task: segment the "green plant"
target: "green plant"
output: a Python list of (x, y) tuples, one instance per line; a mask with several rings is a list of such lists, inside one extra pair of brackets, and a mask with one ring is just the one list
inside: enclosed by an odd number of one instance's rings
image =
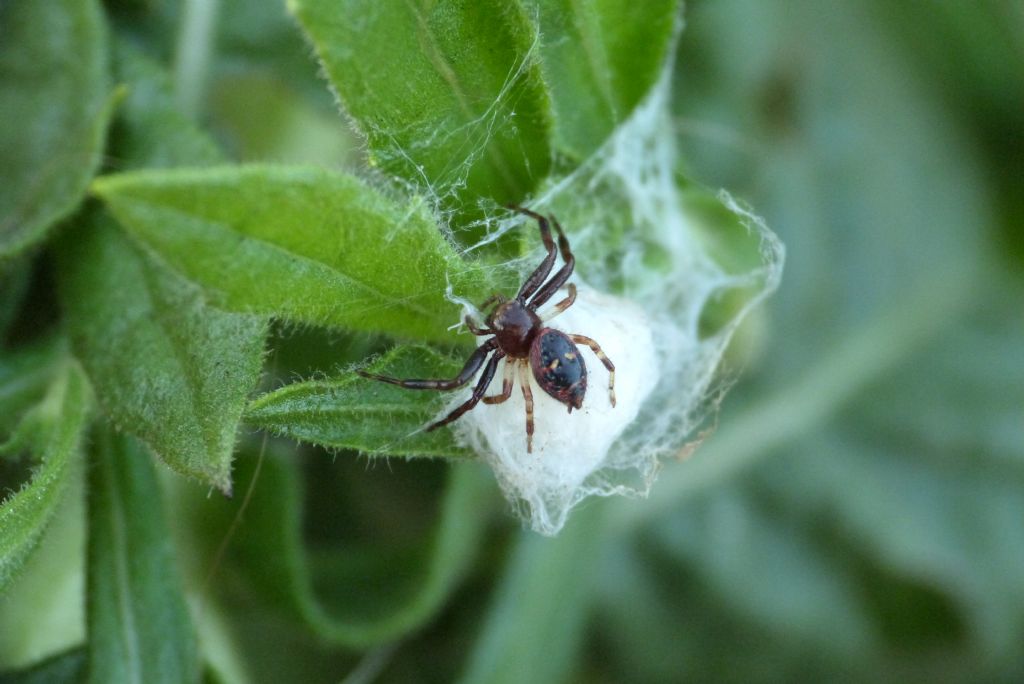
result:
[[(487, 455), (511, 501), (536, 529), (554, 535), (583, 496), (631, 487), (645, 492), (659, 459), (683, 447), (700, 415), (717, 363), (742, 315), (777, 283), (782, 249), (759, 221), (729, 199), (719, 199), (682, 178), (672, 143), (666, 78), (680, 21), (676, 0), (648, 3), (642, 11), (620, 4), (330, 2), (295, 0), (289, 7), (310, 40), (333, 90), (366, 146), (362, 171), (294, 164), (230, 163), (216, 143), (183, 113), (198, 106), (211, 5), (185, 3), (173, 84), (156, 59), (166, 18), (129, 4), (111, 3), (109, 19), (96, 2), (14, 3), (3, 9), (7, 32), (0, 75), (13, 84), (2, 96), (8, 117), (31, 122), (29, 129), (5, 128), (4, 148), (16, 182), (5, 188), (2, 241), (9, 345), (11, 455), (35, 464), (20, 492), (4, 501), (2, 583), (10, 586), (54, 519), (85, 489), (87, 672), (97, 682), (140, 676), (178, 681), (199, 677), (201, 661), (227, 677), (205, 640), (197, 650), (168, 534), (179, 533), (179, 551), (222, 539), (256, 588), (334, 642), (355, 647), (400, 637), (432, 614), (465, 570), (488, 517), (467, 507), (484, 497), (480, 472), (453, 471), (436, 536), (401, 552), (419, 572), (411, 588), (393, 587), (363, 614), (342, 602), (336, 615), (326, 614), (297, 531), (296, 463), (288, 464), (279, 441), (236, 436), (241, 422), (311, 444), (379, 457), (467, 459)], [(519, 408), (515, 443), (500, 436), (514, 420), (496, 409), (468, 431), (425, 434), (418, 430), (440, 407), (437, 397), (380, 386), (345, 369), (397, 338), (400, 344), (370, 363), (389, 374), (450, 374), (469, 341), (450, 330), (462, 310), (493, 292), (514, 289), (540, 247), (532, 230), (511, 230), (503, 204), (529, 202), (557, 213), (576, 235), (581, 274), (592, 288), (640, 300), (646, 309), (586, 288), (572, 311), (588, 331), (604, 330), (619, 365), (620, 405), (604, 419), (586, 409), (564, 422), (539, 398), (541, 470), (522, 448)], [(322, 342), (328, 330), (350, 345), (314, 371), (321, 377), (290, 383), (249, 403), (268, 357), (272, 375), (311, 371), (311, 366), (282, 359), (298, 333)], [(161, 495), (189, 499), (188, 485), (155, 477), (147, 451), (180, 475), (231, 496), (244, 484), (242, 509), (217, 500), (193, 505), (221, 524), (165, 519)], [(26, 331), (25, 311), (41, 302), (40, 270), (56, 280), (56, 320), (38, 330)], [(340, 556), (333, 582), (342, 584), (360, 565)], [(267, 113), (236, 110), (258, 136)], [(269, 487), (275, 500), (247, 506), (254, 493)], [(259, 452), (254, 474), (237, 454)], [(43, 41), (49, 25), (60, 27), (59, 40)], [(231, 515), (249, 520), (236, 537)], [(237, 37), (258, 42), (262, 36), (235, 29)], [(302, 106), (284, 102), (285, 118)], [(253, 536), (264, 524), (281, 531)]]
[[(0, 2), (0, 487), (0, 681), (371, 681), (679, 681), (849, 678), (1014, 679), (1020, 676), (1022, 474), (1019, 219), (1019, 161), (1005, 151), (1022, 125), (1015, 15), (995, 5), (942, 5), (926, 16), (882, 2), (791, 5), (738, 0), (694, 4), (684, 36), (677, 2), (292, 0), (288, 7), (237, 0), (127, 1)], [(450, 431), (416, 432), (445, 408), (444, 399), (360, 380), (354, 366), (400, 376), (452, 375), (474, 341), (451, 327), (492, 291), (512, 291), (540, 254), (535, 229), (510, 222), (502, 204), (527, 202), (562, 219), (579, 259), (578, 283), (613, 299), (588, 320), (618, 321), (620, 305), (643, 313), (629, 332), (653, 368), (611, 355), (649, 395), (602, 446), (575, 460), (551, 446), (540, 477), (523, 481), (489, 438), (522, 440), (522, 414), (475, 411)], [(752, 308), (780, 282), (781, 245), (741, 203), (688, 181), (690, 173), (745, 192), (782, 232), (794, 257), (771, 316)], [(661, 464), (664, 470), (648, 501), (594, 500), (566, 517), (585, 494), (644, 490)], [(584, 415), (559, 413), (570, 444), (595, 431)], [(718, 413), (721, 392), (742, 365), (750, 369)], [(935, 35), (958, 46), (956, 60), (935, 51)], [(513, 508), (502, 499), (480, 457), (492, 464)], [(549, 535), (519, 531), (512, 512)]]

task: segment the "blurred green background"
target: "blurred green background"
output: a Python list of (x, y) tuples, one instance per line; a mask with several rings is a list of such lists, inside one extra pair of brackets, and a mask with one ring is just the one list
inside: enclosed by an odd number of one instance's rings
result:
[[(695, 0), (687, 4), (674, 75), (676, 130), (691, 177), (744, 198), (788, 246), (783, 285), (741, 330), (729, 359), (740, 379), (722, 405), (715, 433), (687, 460), (666, 464), (649, 500), (590, 500), (554, 540), (520, 530), (481, 469), (473, 465), (360, 459), (271, 441), (245, 516), (226, 551), (218, 550), (244, 496), (221, 502), (168, 477), (174, 527), (204, 530), (206, 547), (181, 549), (198, 608), (200, 641), (215, 663), (214, 680), (387, 682), (1024, 681), (1024, 4), (1010, 0), (935, 2)], [(220, 7), (215, 45), (194, 111), (236, 160), (303, 162), (350, 168), (362, 164), (358, 142), (346, 132), (298, 30), (278, 4), (225, 0)], [(382, 340), (281, 329), (270, 368), (284, 378), (332, 368), (382, 347)], [(109, 4), (117, 28), (143, 41), (167, 64), (175, 63), (177, 4), (139, 1)], [(240, 491), (250, 482), (261, 438), (250, 434), (235, 478)], [(295, 568), (300, 535), (310, 571)]]

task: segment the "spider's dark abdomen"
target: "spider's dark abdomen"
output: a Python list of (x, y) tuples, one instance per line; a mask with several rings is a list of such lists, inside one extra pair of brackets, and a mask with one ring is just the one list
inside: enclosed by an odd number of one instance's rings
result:
[(530, 364), (537, 382), (544, 391), (557, 400), (568, 405), (571, 408), (581, 408), (587, 385), (587, 373), (585, 364), (579, 350), (571, 339), (565, 334), (550, 328), (543, 328), (537, 335), (532, 344), (530, 352)]

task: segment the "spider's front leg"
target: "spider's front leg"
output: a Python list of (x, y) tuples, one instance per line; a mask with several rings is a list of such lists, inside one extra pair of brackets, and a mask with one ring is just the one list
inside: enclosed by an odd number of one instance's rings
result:
[(556, 244), (552, 238), (549, 224), (547, 218), (528, 209), (514, 205), (506, 205), (511, 209), (532, 218), (537, 221), (544, 246), (548, 253), (542, 262), (521, 286), (516, 298), (520, 301), (524, 301), (533, 294), (550, 273), (553, 267), (557, 254)]
[(568, 286), (568, 294), (566, 298), (554, 305), (551, 311), (542, 316), (542, 320), (545, 321), (549, 320), (560, 314), (569, 308), (575, 301), (577, 294), (577, 289), (575, 284), (571, 283)]
[(449, 390), (458, 388), (466, 384), (480, 368), (488, 354), (496, 348), (498, 343), (496, 338), (484, 343), (475, 350), (457, 376), (452, 379), (401, 379), (370, 373), (360, 369), (355, 372), (362, 377), (400, 386), (409, 389), (438, 390)]
[(471, 396), (467, 401), (457, 407), (444, 418), (428, 426), (425, 431), (431, 431), (448, 424), (457, 419), (477, 405), (483, 396), (495, 374), (498, 362), (506, 355), (499, 351), (490, 360), (484, 370), (479, 381), (475, 387)]
[(494, 334), (494, 331), (487, 328), (482, 328), (472, 316), (466, 315), (464, 318), (464, 323), (472, 334), (478, 336), (490, 335)]
[(575, 258), (572, 252), (567, 238), (559, 222), (552, 215), (551, 219), (555, 226), (558, 236), (558, 246), (564, 262), (562, 268), (529, 300), (529, 306), (534, 309), (546, 303), (567, 281), (571, 276), (574, 270)]

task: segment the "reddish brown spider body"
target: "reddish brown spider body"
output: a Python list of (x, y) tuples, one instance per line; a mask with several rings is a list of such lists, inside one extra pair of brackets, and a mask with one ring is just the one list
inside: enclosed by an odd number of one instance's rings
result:
[(509, 356), (513, 358), (525, 358), (529, 356), (532, 343), (542, 325), (540, 317), (519, 301), (513, 300), (499, 305), (486, 321), (487, 328), (491, 330), (497, 339), (499, 348)]
[[(587, 369), (576, 343), (588, 345), (609, 371), (609, 394), (611, 405), (615, 405), (614, 382), (614, 366), (595, 341), (582, 335), (566, 334), (544, 325), (536, 310), (548, 301), (566, 282), (573, 272), (575, 260), (564, 232), (555, 217), (549, 217), (558, 234), (558, 245), (553, 241), (547, 218), (527, 209), (510, 207), (537, 220), (547, 253), (541, 264), (524, 282), (515, 298), (510, 300), (501, 295), (494, 295), (482, 307), (498, 302), (482, 329), (471, 317), (466, 317), (466, 325), (473, 334), (494, 336), (476, 349), (458, 375), (451, 380), (405, 380), (357, 371), (362, 376), (412, 389), (451, 390), (465, 385), (483, 365), (484, 369), (469, 399), (443, 418), (427, 427), (428, 431), (451, 423), (482, 401), (486, 404), (502, 403), (510, 398), (517, 368), (526, 409), (527, 450), (532, 452), (533, 418), (533, 398), (526, 367), (530, 367), (538, 384), (546, 393), (572, 410), (581, 408), (587, 387)], [(484, 396), (496, 372), (498, 361), (507, 357), (501, 394)], [(576, 296), (575, 285), (569, 284), (567, 297), (556, 304), (548, 317), (561, 313), (572, 305)], [(564, 262), (562, 267), (546, 284), (559, 251)]]

